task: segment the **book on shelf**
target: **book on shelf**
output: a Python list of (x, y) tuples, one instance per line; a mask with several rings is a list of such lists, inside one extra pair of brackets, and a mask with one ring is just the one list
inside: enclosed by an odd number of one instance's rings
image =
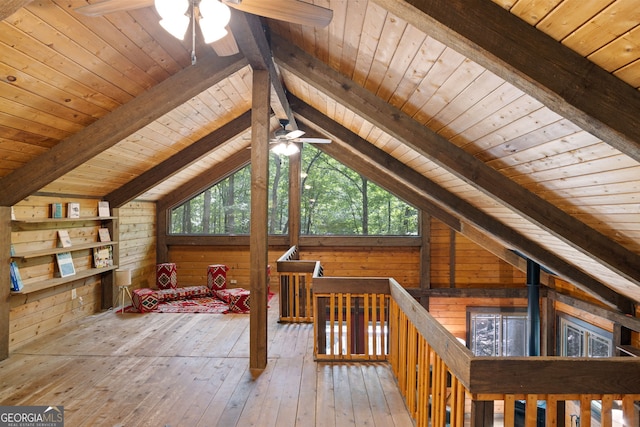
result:
[(60, 276), (61, 277), (66, 277), (71, 276), (76, 274), (75, 267), (73, 263), (73, 260), (71, 252), (64, 252), (56, 254), (56, 259)]
[(110, 215), (110, 211), (109, 202), (107, 201), (99, 201), (98, 204), (98, 216), (101, 217), (109, 217)]
[(67, 203), (67, 218), (80, 218), (80, 203), (74, 202), (71, 202)]
[(51, 218), (61, 218), (63, 217), (62, 212), (62, 203), (51, 203)]
[(22, 281), (17, 263), (13, 260), (10, 264), (10, 273), (11, 291), (21, 291), (24, 286)]
[(99, 241), (102, 242), (110, 242), (111, 240), (110, 234), (108, 228), (100, 228), (98, 231)]
[(71, 247), (72, 245), (68, 230), (58, 230), (58, 234), (59, 240), (61, 247)]
[(96, 268), (100, 268), (109, 267), (113, 265), (113, 255), (111, 246), (102, 246), (93, 249), (94, 265)]

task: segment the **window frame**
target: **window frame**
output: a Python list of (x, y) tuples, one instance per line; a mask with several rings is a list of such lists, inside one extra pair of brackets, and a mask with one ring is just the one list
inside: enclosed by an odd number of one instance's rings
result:
[[(502, 328), (504, 324), (502, 319), (503, 315), (512, 315), (517, 314), (525, 320), (525, 324), (528, 324), (528, 311), (526, 307), (500, 306), (467, 306), (466, 311), (466, 334), (467, 346), (475, 356), (476, 354), (476, 350), (474, 346), (472, 319), (474, 314), (492, 314), (500, 316), (500, 333), (499, 340), (497, 344), (494, 341), (494, 348), (498, 347), (501, 353), (489, 357), (516, 357), (514, 356), (504, 356), (502, 353), (504, 347), (503, 332)], [(525, 347), (523, 356), (527, 356), (529, 348), (529, 328), (525, 327), (525, 332), (524, 343)]]

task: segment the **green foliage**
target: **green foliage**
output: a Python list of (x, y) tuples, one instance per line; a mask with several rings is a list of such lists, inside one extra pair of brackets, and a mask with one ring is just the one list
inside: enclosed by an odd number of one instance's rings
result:
[[(302, 152), (302, 165), (301, 234), (314, 235), (415, 235), (418, 231), (418, 217), (417, 210), (337, 161), (306, 144)], [(216, 235), (248, 234), (250, 226), (250, 165), (228, 177), (171, 211), (170, 234)], [(288, 230), (288, 211), (289, 171), (288, 158), (271, 155), (270, 159), (269, 230), (270, 234), (286, 234)]]
[(306, 144), (302, 152), (303, 158), (302, 171), (303, 169), (301, 207), (301, 233), (309, 235), (416, 235), (418, 231), (418, 215), (417, 210), (344, 165), (313, 147)]

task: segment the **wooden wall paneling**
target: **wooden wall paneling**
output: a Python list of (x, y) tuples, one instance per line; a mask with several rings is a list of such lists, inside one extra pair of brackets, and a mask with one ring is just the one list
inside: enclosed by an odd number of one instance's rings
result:
[[(12, 348), (24, 344), (40, 334), (45, 333), (63, 323), (96, 313), (102, 308), (107, 308), (114, 305), (108, 301), (108, 292), (112, 279), (105, 278), (105, 287), (98, 276), (75, 281), (34, 293), (23, 295), (12, 295), (11, 300), (11, 319), (10, 340)], [(119, 242), (113, 251), (119, 266), (132, 269), (132, 284), (136, 287), (152, 287), (155, 283), (155, 210), (154, 203), (142, 202), (133, 202), (118, 209), (114, 209), (111, 214), (118, 214), (118, 222), (111, 230), (111, 238)], [(45, 218), (49, 216), (49, 203), (54, 202), (66, 203), (67, 198), (51, 196), (31, 196), (18, 204), (15, 208), (17, 218)], [(36, 226), (25, 231), (14, 232), (21, 246), (29, 246), (29, 238), (35, 245), (54, 244), (57, 240), (57, 228), (54, 224), (43, 228)], [(51, 277), (54, 271), (53, 260), (48, 258), (44, 263), (41, 258), (23, 269), (25, 283), (34, 279)], [(75, 243), (85, 241), (97, 241), (97, 230), (102, 224), (96, 223), (91, 226), (85, 224), (74, 232), (71, 240)], [(97, 199), (70, 199), (81, 203), (81, 216), (90, 217), (97, 217)], [(82, 253), (73, 258), (77, 270), (92, 267), (91, 251), (87, 251), (86, 255)], [(76, 292), (77, 298), (72, 298), (72, 290)]]
[(118, 208), (118, 237), (119, 267), (131, 269), (132, 279), (132, 288), (155, 288), (156, 247), (160, 244), (156, 241), (161, 239), (164, 233), (158, 233), (156, 238), (156, 204), (152, 202), (132, 201)]

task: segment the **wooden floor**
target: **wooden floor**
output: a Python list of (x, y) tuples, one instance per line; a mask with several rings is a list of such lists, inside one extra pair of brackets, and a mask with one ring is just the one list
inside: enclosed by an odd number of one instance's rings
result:
[(64, 405), (65, 426), (305, 426), (414, 426), (387, 364), (348, 363), (339, 365), (313, 362), (313, 330), (311, 324), (277, 324), (278, 303), (276, 294), (269, 310), (269, 356), (267, 369), (254, 379), (248, 369), (249, 315), (187, 314), (125, 314), (104, 312), (59, 328), (55, 331), (13, 351), (9, 359), (0, 362), (0, 406), (33, 405)]

